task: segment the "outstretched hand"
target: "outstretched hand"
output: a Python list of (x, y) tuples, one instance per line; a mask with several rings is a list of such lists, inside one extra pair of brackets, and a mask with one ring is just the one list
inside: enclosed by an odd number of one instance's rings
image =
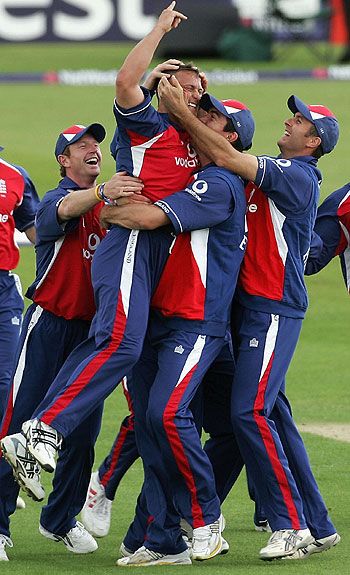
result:
[(180, 12), (174, 10), (175, 4), (176, 6), (176, 1), (173, 1), (167, 8), (163, 10), (158, 19), (157, 25), (163, 30), (164, 33), (170, 32), (169, 31), (178, 27), (182, 20), (187, 20), (187, 16), (186, 16)]

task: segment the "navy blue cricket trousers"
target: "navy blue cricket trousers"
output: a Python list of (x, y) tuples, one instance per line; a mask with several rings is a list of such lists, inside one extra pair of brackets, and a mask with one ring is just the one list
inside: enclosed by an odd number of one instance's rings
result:
[[(130, 391), (135, 411), (135, 430), (138, 448), (143, 461), (145, 476), (144, 487), (148, 511), (154, 520), (149, 523), (145, 545), (151, 549), (165, 553), (179, 553), (184, 542), (179, 543), (174, 525), (174, 539), (172, 549), (169, 540), (169, 525), (173, 519), (178, 530), (179, 516), (184, 518), (195, 528), (216, 521), (220, 514), (220, 503), (216, 493), (215, 481), (210, 461), (202, 448), (200, 438), (189, 406), (205, 374), (225, 343), (224, 338), (212, 337), (189, 332), (170, 330), (162, 319), (155, 316), (151, 319), (141, 358), (134, 369)], [(177, 516), (174, 521), (173, 503), (177, 511)], [(167, 514), (170, 508), (170, 519)]]
[[(238, 351), (231, 400), (232, 427), (243, 459), (273, 531), (281, 529), (304, 529), (307, 525), (303, 508), (311, 501), (323, 501), (315, 492), (315, 486), (304, 445), (292, 419), (289, 407), (280, 403), (284, 388), (285, 376), (294, 352), (300, 332), (302, 320), (266, 313), (254, 311), (241, 306), (238, 310)], [(278, 399), (278, 412), (279, 422), (278, 427), (273, 418), (273, 410)], [(308, 487), (299, 491), (297, 483), (301, 486), (303, 474)], [(329, 522), (330, 533), (336, 532)], [(313, 500), (308, 492), (312, 488)]]
[[(56, 316), (32, 303), (25, 315), (15, 365), (13, 380), (8, 396), (7, 405), (0, 432), (1, 438), (5, 435), (20, 432), (23, 422), (27, 420), (41, 400), (69, 354), (88, 334), (89, 322), (78, 320), (66, 320)], [(59, 456), (51, 493), (47, 504), (42, 511), (40, 521), (44, 528), (53, 533), (64, 535), (76, 524), (75, 517), (84, 505), (94, 459), (94, 445), (99, 432), (102, 413), (101, 407), (95, 406), (94, 412), (77, 427), (75, 431), (65, 442)], [(0, 457), (0, 533), (10, 536), (9, 526), (10, 516), (15, 510), (19, 487), (13, 478), (12, 469), (4, 459)]]
[(0, 270), (0, 421), (6, 407), (6, 400), (11, 382), (12, 372), (13, 372), (17, 346), (18, 345), (22, 321), (22, 315), (24, 306), (20, 283), (18, 276), (9, 272), (4, 270)]
[(129, 230), (118, 227), (113, 227), (98, 247), (95, 253), (92, 266), (92, 277), (96, 306), (96, 313), (91, 327), (89, 339), (79, 345), (69, 357), (63, 369), (57, 376), (45, 398), (33, 415), (50, 425), (66, 437), (110, 394), (124, 376), (128, 374), (140, 356), (147, 327), (151, 296), (158, 282), (169, 252), (173, 236), (166, 230), (161, 229), (150, 232)]
[(122, 478), (139, 456), (135, 435), (134, 426), (134, 411), (128, 387), (128, 379), (126, 376), (122, 382), (123, 390), (131, 413), (123, 419), (109, 454), (105, 458), (99, 467), (98, 472), (100, 482), (105, 489), (105, 494), (108, 499), (114, 500), (116, 491)]

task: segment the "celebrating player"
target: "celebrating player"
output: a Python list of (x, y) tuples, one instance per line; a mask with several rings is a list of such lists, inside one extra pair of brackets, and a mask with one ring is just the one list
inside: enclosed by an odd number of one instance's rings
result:
[[(90, 126), (72, 125), (59, 135), (55, 149), (55, 156), (60, 166), (61, 180), (57, 188), (48, 192), (39, 206), (36, 220), (37, 240), (36, 250), (37, 264), (36, 278), (26, 294), (34, 302), (26, 312), (15, 364), (15, 370), (0, 433), (0, 438), (9, 433), (14, 435), (1, 443), (7, 461), (13, 464), (16, 453), (16, 476), (18, 481), (35, 500), (41, 501), (46, 496), (41, 485), (38, 467), (25, 448), (25, 439), (20, 432), (22, 424), (39, 403), (69, 354), (87, 336), (91, 320), (95, 310), (90, 274), (93, 255), (105, 232), (100, 226), (99, 217), (101, 206), (101, 187), (95, 187), (102, 159), (99, 143), (105, 138), (105, 130), (99, 123)], [(98, 548), (95, 539), (74, 519), (84, 503), (94, 457), (94, 444), (99, 430), (101, 410), (99, 405), (94, 415), (84, 421), (66, 443), (59, 459), (52, 492), (48, 504), (42, 511), (40, 523), (41, 534), (55, 541), (63, 541), (67, 549), (75, 553), (88, 553)], [(2, 558), (7, 559), (4, 547), (10, 541), (9, 518), (14, 511), (19, 488), (14, 482), (10, 465), (1, 457), (0, 462), (0, 535)], [(141, 192), (142, 184), (133, 178), (120, 174), (104, 187), (104, 194), (112, 199), (127, 197), (134, 191)], [(23, 177), (14, 169), (14, 181), (19, 180), (23, 188)]]
[[(129, 388), (135, 411), (135, 432), (145, 471), (144, 491), (148, 512), (154, 519), (147, 525), (141, 521), (146, 517), (145, 509), (140, 509), (144, 497), (139, 498), (136, 519), (125, 538), (123, 551), (128, 550), (131, 556), (118, 560), (118, 565), (186, 564), (191, 562), (189, 551), (181, 536), (179, 523), (175, 520), (171, 501), (175, 500), (178, 511), (193, 527), (192, 557), (197, 560), (209, 559), (221, 553), (223, 544), (221, 534), (223, 523), (211, 465), (202, 448), (189, 405), (206, 371), (225, 344), (230, 306), (246, 244), (245, 227), (245, 201), (242, 180), (226, 170), (213, 166), (204, 154), (199, 154), (201, 169), (192, 177), (185, 190), (141, 209), (134, 205), (117, 210), (105, 208), (105, 212), (114, 212), (115, 218), (108, 216), (108, 220), (130, 228), (152, 229), (170, 222), (178, 235), (152, 300), (152, 313), (141, 359), (135, 367)], [(240, 150), (250, 148), (255, 124), (250, 113), (242, 103), (232, 100), (219, 101), (206, 94), (201, 100), (201, 121)]]
[[(17, 346), (22, 322), (22, 314), (24, 306), (19, 277), (11, 271), (17, 267), (19, 259), (19, 250), (14, 238), (14, 232), (15, 228), (25, 233), (31, 242), (35, 244), (35, 229), (34, 224), (35, 214), (39, 200), (34, 186), (27, 173), (23, 168), (8, 163), (1, 158), (0, 163), (0, 220), (1, 232), (0, 255), (0, 350), (0, 420), (3, 415), (12, 374)], [(4, 149), (0, 146), (0, 151)]]
[(350, 294), (350, 184), (348, 183), (329, 195), (324, 201), (318, 209), (314, 230), (316, 237), (310, 251), (305, 270), (306, 275), (310, 275), (316, 273), (325, 267), (334, 256), (339, 255), (340, 259), (342, 272), (347, 290)]
[[(285, 122), (285, 132), (278, 142), (281, 157), (241, 155), (189, 113), (175, 78), (160, 80), (159, 92), (172, 114), (186, 126), (196, 148), (204, 151), (216, 164), (236, 172), (251, 182), (247, 187), (249, 241), (241, 272), (237, 294), (238, 310), (234, 318), (239, 348), (232, 390), (232, 426), (248, 472), (257, 490), (273, 533), (267, 544), (260, 552), (261, 560), (294, 555), (298, 550), (316, 542), (315, 547), (322, 551), (336, 544), (340, 539), (330, 519), (312, 474), (305, 448), (288, 409), (282, 412), (282, 422), (287, 418), (285, 427), (286, 441), (292, 451), (293, 437), (298, 437), (298, 455), (289, 463), (276, 427), (269, 417), (279, 395), (284, 392), (285, 375), (294, 352), (307, 304), (307, 294), (303, 278), (304, 266), (310, 246), (312, 230), (316, 214), (321, 175), (317, 167), (317, 159), (335, 147), (339, 133), (338, 123), (332, 112), (321, 105), (309, 106), (293, 95), (288, 100), (288, 106), (294, 115)], [(303, 485), (299, 477), (308, 477), (309, 481)], [(303, 508), (308, 512), (310, 532)]]

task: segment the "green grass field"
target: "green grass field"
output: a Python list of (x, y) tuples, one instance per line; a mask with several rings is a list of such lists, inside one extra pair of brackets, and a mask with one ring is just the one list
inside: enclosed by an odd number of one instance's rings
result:
[[(295, 357), (288, 375), (287, 388), (297, 422), (350, 423), (350, 400), (348, 366), (350, 357), (349, 344), (350, 306), (337, 261), (333, 261), (321, 274), (308, 279), (310, 306)], [(109, 142), (114, 130), (112, 111), (113, 87), (73, 87), (49, 85), (2, 85), (0, 143), (6, 147), (3, 158), (26, 166), (42, 195), (58, 181), (58, 168), (53, 155), (54, 144), (60, 130), (73, 123), (103, 122), (109, 135), (103, 144), (104, 166), (101, 181), (113, 173), (114, 166), (108, 150)], [(305, 434), (305, 439), (316, 476), (335, 523), (343, 539), (337, 549), (303, 562), (284, 561), (264, 564), (256, 556), (267, 539), (266, 535), (254, 532), (252, 528), (253, 505), (248, 498), (244, 477), (240, 481), (222, 507), (227, 521), (226, 537), (232, 546), (229, 555), (191, 566), (200, 574), (217, 572), (250, 575), (282, 571), (289, 574), (325, 575), (329, 573), (343, 575), (349, 572), (350, 449), (347, 443)], [(323, 197), (349, 180), (347, 135), (350, 129), (350, 82), (300, 81), (277, 82), (209, 87), (216, 96), (241, 99), (249, 105), (256, 119), (257, 131), (252, 153), (275, 153), (275, 142), (283, 131), (283, 121), (289, 114), (285, 102), (292, 92), (310, 103), (323, 102), (337, 113), (341, 126), (341, 137), (336, 151), (319, 162), (325, 178), (321, 192)], [(14, 548), (9, 551), (10, 562), (1, 564), (1, 573), (42, 575), (64, 573), (75, 575), (85, 572), (109, 574), (114, 573), (118, 547), (133, 516), (134, 505), (142, 477), (141, 465), (138, 461), (127, 475), (115, 499), (111, 534), (101, 542), (99, 551), (87, 557), (70, 555), (63, 546), (46, 540), (36, 531), (41, 507), (26, 498), (27, 509), (16, 513), (12, 520)], [(0, 46), (0, 71), (42, 71), (66, 68), (111, 68), (120, 66), (126, 48), (92, 44), (84, 46)], [(126, 410), (125, 402), (118, 389), (108, 400), (101, 434), (97, 446), (97, 464), (109, 449), (117, 428)], [(34, 276), (34, 261), (32, 248), (23, 248), (19, 271), (24, 287), (28, 286)], [(294, 65), (317, 65), (305, 55)], [(214, 62), (200, 62), (203, 68), (212, 67)], [(236, 68), (238, 64), (225, 62), (223, 66)], [(173, 569), (158, 567), (157, 572), (162, 573)], [(288, 65), (294, 67), (293, 57), (289, 55)], [(282, 63), (277, 60), (270, 67), (280, 67)], [(182, 567), (182, 573), (190, 573), (190, 567)]]

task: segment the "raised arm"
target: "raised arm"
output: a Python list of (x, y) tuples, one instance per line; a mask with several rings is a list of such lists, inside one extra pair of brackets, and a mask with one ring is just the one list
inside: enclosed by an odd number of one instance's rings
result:
[(240, 152), (233, 148), (230, 143), (217, 133), (206, 126), (190, 112), (185, 102), (183, 95), (183, 91), (179, 83), (173, 75), (169, 80), (163, 77), (160, 81), (158, 90), (159, 95), (167, 110), (184, 128), (189, 133), (194, 148), (201, 151), (219, 167), (224, 167), (248, 180), (254, 181), (257, 173), (258, 165), (257, 157), (250, 154)]
[(171, 30), (178, 27), (181, 21), (187, 19), (183, 14), (174, 10), (176, 2), (174, 0), (160, 15), (154, 27), (149, 34), (134, 47), (126, 58), (116, 78), (116, 101), (122, 107), (127, 108), (131, 108), (141, 103), (144, 97), (139, 85), (142, 78), (149, 66), (155, 51), (164, 35)]

